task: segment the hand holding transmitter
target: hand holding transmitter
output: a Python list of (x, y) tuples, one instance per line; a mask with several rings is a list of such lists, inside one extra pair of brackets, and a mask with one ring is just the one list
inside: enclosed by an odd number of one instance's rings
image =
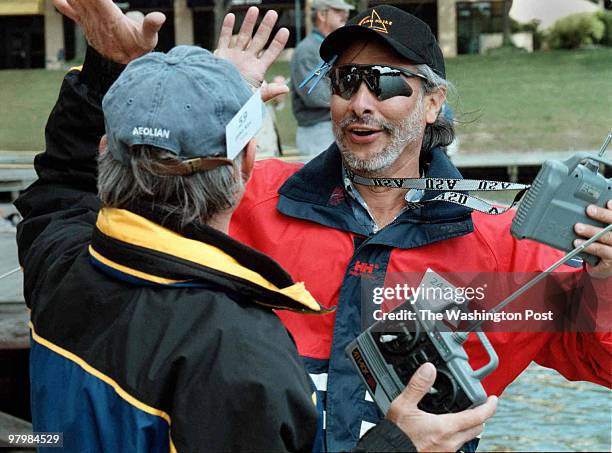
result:
[[(607, 225), (586, 216), (586, 208), (590, 203), (604, 208), (608, 200), (612, 199), (612, 179), (606, 179), (599, 171), (599, 163), (612, 168), (612, 162), (603, 159), (603, 155), (612, 138), (612, 132), (610, 132), (597, 155), (584, 152), (579, 153), (562, 162), (551, 160), (544, 163), (530, 188), (521, 202), (511, 227), (511, 233), (519, 239), (531, 239), (566, 252), (573, 249), (573, 240), (581, 238), (573, 232), (575, 223), (583, 223), (603, 228)], [(579, 256), (592, 265), (597, 265), (599, 258), (585, 252)]]
[[(424, 303), (418, 299), (407, 301), (391, 313), (417, 313), (413, 316), (390, 316), (373, 324), (348, 345), (346, 352), (379, 409), (386, 414), (392, 401), (399, 395), (420, 365), (428, 361), (436, 366), (438, 373), (431, 391), (419, 402), (419, 408), (427, 412), (436, 413), (457, 412), (485, 403), (487, 396), (480, 381), (497, 368), (498, 357), (484, 333), (478, 330), (485, 320), (478, 321), (461, 331), (452, 332), (444, 321), (432, 321), (420, 314), (419, 310), (432, 308), (431, 300)], [(568, 261), (584, 251), (584, 249), (604, 235), (612, 232), (612, 224), (610, 224), (521, 287), (493, 308), (487, 313), (497, 313)], [(488, 363), (476, 371), (472, 369), (463, 346), (470, 332), (476, 333), (489, 358)], [(420, 286), (426, 286), (432, 278), (452, 286), (433, 272), (427, 272)], [(437, 311), (443, 311), (455, 303), (434, 301)]]
[[(424, 301), (417, 297), (402, 304), (392, 312), (395, 316), (390, 316), (374, 324), (360, 335), (346, 349), (347, 354), (357, 369), (374, 400), (382, 412), (386, 413), (392, 401), (401, 393), (416, 370), (425, 362), (430, 362), (437, 368), (437, 375), (432, 390), (419, 403), (419, 408), (427, 412), (437, 414), (458, 412), (486, 402), (487, 396), (479, 381), (497, 368), (498, 357), (486, 336), (481, 332), (476, 332), (489, 357), (489, 363), (477, 370), (473, 370), (468, 362), (468, 357), (462, 346), (462, 342), (455, 339), (453, 333), (443, 321), (434, 321), (420, 314), (420, 310), (434, 310), (441, 312), (448, 309), (458, 309), (453, 301)], [(421, 282), (420, 287), (441, 286), (454, 288), (451, 284), (429, 269)], [(407, 312), (413, 313), (410, 320), (404, 319)], [(389, 320), (393, 318), (402, 320)]]

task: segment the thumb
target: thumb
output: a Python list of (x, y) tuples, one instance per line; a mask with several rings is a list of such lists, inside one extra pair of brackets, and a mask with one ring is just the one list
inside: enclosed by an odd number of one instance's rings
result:
[(406, 387), (398, 398), (402, 400), (402, 404), (408, 404), (416, 406), (419, 402), (427, 393), (430, 389), (435, 381), (436, 375), (436, 369), (434, 365), (428, 362), (421, 366), (411, 378)]
[(157, 43), (158, 38), (157, 34), (166, 20), (166, 16), (160, 12), (153, 12), (146, 15), (143, 22), (142, 26), (143, 34), (144, 39), (154, 47)]
[(273, 99), (278, 96), (285, 94), (289, 92), (289, 88), (285, 84), (281, 83), (265, 83), (262, 85), (261, 94), (262, 99), (265, 103)]

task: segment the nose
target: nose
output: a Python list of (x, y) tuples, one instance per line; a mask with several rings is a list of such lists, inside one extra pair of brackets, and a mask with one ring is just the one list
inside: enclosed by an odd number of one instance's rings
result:
[(351, 97), (349, 105), (349, 109), (352, 110), (359, 118), (365, 114), (373, 114), (376, 109), (376, 103), (378, 101), (374, 94), (370, 91), (366, 83), (362, 82), (359, 87), (356, 93)]

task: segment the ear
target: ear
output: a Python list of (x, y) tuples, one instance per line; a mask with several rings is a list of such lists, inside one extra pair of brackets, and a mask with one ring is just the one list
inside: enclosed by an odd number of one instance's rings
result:
[(434, 123), (437, 118), (440, 111), (446, 99), (446, 90), (443, 88), (439, 88), (437, 91), (426, 95), (424, 100), (425, 104), (425, 112), (426, 122), (430, 124)]
[(106, 134), (104, 134), (101, 138), (98, 149), (100, 154), (103, 154), (107, 149), (108, 140)]
[(255, 137), (247, 143), (244, 149), (242, 159), (242, 163), (241, 170), (243, 179), (245, 183), (249, 180), (254, 167), (256, 151), (257, 146)]

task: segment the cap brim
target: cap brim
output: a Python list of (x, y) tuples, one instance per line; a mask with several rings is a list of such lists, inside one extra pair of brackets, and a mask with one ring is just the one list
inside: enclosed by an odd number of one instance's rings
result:
[(358, 25), (348, 25), (338, 29), (327, 36), (321, 45), (320, 50), (320, 55), (323, 60), (327, 62), (335, 55), (339, 55), (348, 47), (361, 37), (375, 37), (390, 46), (400, 55), (416, 64), (426, 63), (422, 56), (417, 54), (399, 42), (386, 35), (365, 27)]

